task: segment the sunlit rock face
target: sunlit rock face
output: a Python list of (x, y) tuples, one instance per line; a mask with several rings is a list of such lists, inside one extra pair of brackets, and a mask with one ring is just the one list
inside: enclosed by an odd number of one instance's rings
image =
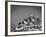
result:
[(23, 19), (23, 21), (18, 23), (18, 26), (16, 28), (14, 24), (14, 26), (12, 26), (12, 31), (16, 32), (27, 31), (42, 31), (42, 26), (40, 17), (37, 17), (37, 18), (33, 16), (29, 16), (28, 18)]

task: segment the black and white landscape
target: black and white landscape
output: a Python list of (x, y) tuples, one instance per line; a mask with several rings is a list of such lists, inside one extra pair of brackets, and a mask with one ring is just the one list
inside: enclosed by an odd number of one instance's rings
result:
[(42, 31), (42, 18), (40, 17), (42, 17), (41, 13), (42, 15), (41, 11), (41, 7), (39, 6), (23, 6), (15, 5), (11, 5), (11, 32), (20, 32), (33, 31)]

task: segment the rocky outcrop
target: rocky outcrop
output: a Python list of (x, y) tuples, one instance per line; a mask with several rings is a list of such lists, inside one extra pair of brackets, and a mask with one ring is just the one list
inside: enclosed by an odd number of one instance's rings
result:
[(42, 26), (41, 22), (42, 22), (40, 18), (41, 17), (37, 17), (37, 18), (33, 16), (31, 16), (25, 19), (21, 22), (18, 23), (18, 27), (14, 27), (13, 29), (15, 30), (12, 31), (16, 32), (27, 31), (41, 31), (42, 30)]

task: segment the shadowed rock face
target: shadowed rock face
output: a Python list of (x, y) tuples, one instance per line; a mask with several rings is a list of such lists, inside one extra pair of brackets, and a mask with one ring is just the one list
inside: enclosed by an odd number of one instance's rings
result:
[(15, 27), (15, 25), (11, 27), (14, 27), (12, 30), (15, 32), (27, 31), (38, 31), (36, 30), (41, 31), (42, 30), (41, 21), (42, 20), (38, 18), (40, 17), (37, 18), (33, 16), (31, 16), (25, 19), (24, 20), (24, 21), (18, 23), (18, 27)]

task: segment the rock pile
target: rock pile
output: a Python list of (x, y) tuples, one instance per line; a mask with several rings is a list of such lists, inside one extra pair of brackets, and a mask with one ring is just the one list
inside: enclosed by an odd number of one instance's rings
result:
[(14, 27), (14, 30), (12, 31), (16, 32), (27, 31), (41, 31), (42, 30), (42, 26), (41, 22), (42, 22), (40, 18), (41, 17), (37, 17), (37, 18), (33, 16), (31, 16), (27, 18), (23, 20), (23, 21), (18, 23), (18, 27)]

